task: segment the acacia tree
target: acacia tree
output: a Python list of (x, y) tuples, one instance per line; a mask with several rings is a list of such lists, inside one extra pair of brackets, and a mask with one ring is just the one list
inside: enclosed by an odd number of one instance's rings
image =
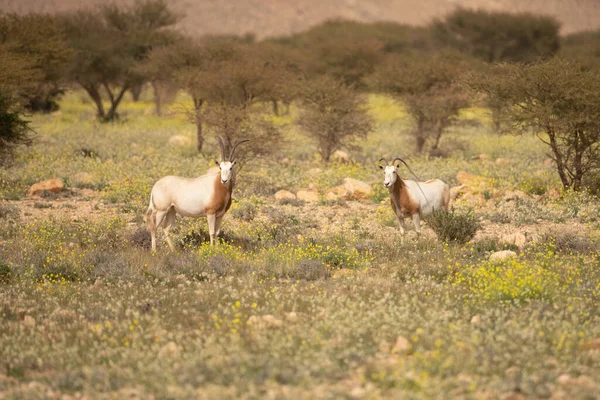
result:
[[(169, 10), (164, 0), (145, 0), (136, 2), (131, 8), (120, 8), (113, 4), (102, 5), (98, 10), (88, 10), (66, 15), (63, 20), (68, 42), (74, 53), (68, 68), (69, 77), (86, 91), (96, 105), (98, 117), (104, 121), (111, 121), (118, 117), (117, 109), (126, 91), (142, 83), (145, 79), (137, 67), (147, 56), (149, 51), (156, 46), (167, 45), (173, 38), (167, 29), (177, 21), (177, 16)], [(106, 97), (110, 103), (109, 109), (105, 110), (103, 102)]]
[(455, 49), (486, 62), (510, 61), (532, 61), (539, 57), (551, 56), (558, 51), (560, 43), (559, 32), (560, 24), (552, 17), (522, 13), (497, 12), (459, 8), (448, 15), (442, 20), (435, 20), (430, 27), (435, 39), (441, 44)]
[[(208, 125), (214, 133), (218, 131), (223, 135), (226, 149), (230, 146), (236, 138), (229, 127), (244, 125), (238, 121), (255, 120), (254, 115), (263, 112), (262, 108), (252, 108), (255, 104), (283, 99), (289, 100), (292, 92), (288, 87), (293, 87), (294, 77), (293, 71), (274, 49), (253, 44), (247, 44), (229, 37), (208, 37), (200, 41), (182, 40), (170, 46), (151, 52), (148, 62), (148, 68), (153, 71), (150, 76), (159, 81), (174, 82), (190, 94), (193, 101), (193, 108), (188, 114), (197, 127), (197, 149), (201, 152), (204, 140), (203, 126)], [(244, 146), (245, 150), (258, 155), (262, 154), (259, 146), (270, 148), (260, 130), (273, 133), (273, 143), (278, 141), (273, 129), (263, 127), (257, 130), (256, 137), (263, 141), (262, 145), (257, 141)], [(225, 109), (231, 109), (231, 115), (241, 119), (234, 123), (222, 114)], [(251, 134), (241, 129), (240, 133)]]
[(551, 150), (549, 155), (556, 163), (557, 170), (564, 188), (571, 188), (577, 191), (581, 189), (584, 178), (600, 170), (600, 90), (600, 73), (596, 70), (585, 68), (575, 61), (561, 58), (556, 58), (531, 65), (516, 64), (512, 65), (499, 65), (492, 67), (492, 73), (472, 74), (467, 82), (474, 90), (485, 93), (493, 101), (502, 120), (505, 131), (520, 134), (532, 132)]
[(20, 95), (25, 96), (23, 106), (30, 111), (39, 111), (48, 112), (58, 109), (56, 98), (63, 93), (64, 80), (63, 73), (65, 66), (71, 54), (65, 40), (61, 25), (56, 17), (44, 14), (31, 14), (21, 15), (0, 13), (0, 40), (5, 52), (9, 52), (27, 59), (40, 72), (35, 75), (36, 83), (30, 86), (25, 94), (23, 91)]
[(37, 60), (20, 53), (11, 52), (10, 46), (0, 44), (0, 165), (5, 165), (11, 160), (17, 147), (31, 143), (29, 123), (23, 118), (23, 110), (29, 96), (34, 94), (39, 83), (43, 78), (43, 73), (37, 66)]
[(445, 129), (450, 126), (461, 108), (467, 107), (469, 103), (467, 95), (459, 83), (462, 76), (469, 69), (469, 64), (462, 59), (449, 55), (402, 58), (396, 56), (389, 57), (387, 62), (381, 64), (368, 79), (371, 87), (389, 93), (406, 104), (408, 110), (415, 122), (415, 127), (412, 133), (415, 139), (416, 149), (419, 153), (423, 151), (428, 140), (433, 140), (431, 150), (437, 149)]
[(363, 78), (369, 75), (379, 63), (385, 59), (384, 55), (388, 53), (405, 53), (409, 51), (426, 51), (430, 49), (430, 34), (425, 28), (412, 26), (391, 22), (381, 22), (365, 23), (354, 21), (336, 19), (327, 21), (306, 31), (288, 36), (277, 38), (270, 40), (280, 44), (285, 48), (297, 51), (301, 58), (304, 72), (311, 77), (322, 75), (330, 75), (355, 88), (364, 89)]
[(356, 148), (356, 141), (365, 138), (373, 129), (373, 122), (366, 110), (366, 105), (360, 95), (350, 87), (335, 78), (328, 76), (322, 76), (305, 83), (301, 95), (301, 104), (303, 108), (298, 120), (299, 126), (311, 137), (316, 140), (319, 153), (324, 162), (329, 162), (331, 155), (337, 150), (343, 147), (350, 148)]

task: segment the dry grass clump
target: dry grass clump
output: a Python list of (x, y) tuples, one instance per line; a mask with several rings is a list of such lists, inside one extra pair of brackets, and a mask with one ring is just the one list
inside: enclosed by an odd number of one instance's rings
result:
[(289, 273), (289, 278), (295, 280), (300, 280), (313, 281), (326, 278), (331, 276), (331, 271), (322, 261), (318, 260), (300, 260), (295, 264), (293, 268)]

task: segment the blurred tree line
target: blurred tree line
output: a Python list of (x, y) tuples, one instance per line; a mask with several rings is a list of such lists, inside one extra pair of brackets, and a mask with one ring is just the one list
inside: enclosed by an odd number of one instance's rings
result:
[[(569, 119), (589, 110), (579, 104), (596, 86), (584, 80), (596, 78), (600, 59), (600, 31), (578, 33), (563, 38), (559, 37), (559, 23), (552, 18), (524, 13), (506, 13), (458, 9), (422, 28), (390, 22), (363, 23), (339, 20), (328, 21), (305, 32), (257, 42), (252, 35), (189, 37), (174, 28), (182, 16), (171, 11), (164, 0), (139, 0), (125, 8), (112, 3), (65, 14), (0, 14), (0, 153), (5, 161), (17, 145), (28, 143), (30, 130), (26, 115), (33, 112), (49, 112), (58, 109), (57, 101), (67, 88), (81, 87), (90, 98), (99, 120), (109, 122), (119, 118), (119, 106), (127, 92), (136, 100), (142, 90), (152, 90), (158, 115), (179, 89), (187, 92), (194, 102), (186, 114), (196, 126), (197, 148), (201, 151), (207, 134), (223, 136), (226, 148), (242, 136), (254, 139), (245, 151), (255, 156), (271, 154), (282, 141), (281, 132), (265, 115), (283, 113), (293, 101), (302, 107), (295, 123), (314, 140), (324, 162), (339, 148), (351, 148), (375, 127), (365, 107), (365, 94), (373, 92), (387, 93), (403, 103), (414, 121), (415, 152), (436, 153), (445, 130), (455, 122), (460, 109), (482, 102), (491, 109), (498, 130), (505, 128), (516, 107), (528, 100), (522, 93), (527, 84), (516, 77), (532, 76), (534, 65), (549, 65), (544, 71), (546, 81), (529, 83), (541, 85), (559, 82), (560, 73), (577, 70), (581, 95), (570, 103), (577, 111), (556, 114)], [(596, 143), (594, 113), (590, 113), (587, 122), (553, 125), (552, 132), (574, 132), (584, 135), (583, 141)], [(595, 169), (592, 152), (597, 151), (595, 144), (586, 147), (586, 167), (582, 171), (570, 173), (578, 177), (564, 180), (565, 186), (580, 188), (579, 175)], [(542, 128), (540, 114), (519, 113), (519, 127)], [(551, 147), (557, 160), (559, 147), (577, 146), (565, 140), (563, 145)], [(578, 155), (562, 155), (564, 169)], [(557, 54), (569, 65), (550, 64)], [(568, 95), (554, 84), (555, 96)]]

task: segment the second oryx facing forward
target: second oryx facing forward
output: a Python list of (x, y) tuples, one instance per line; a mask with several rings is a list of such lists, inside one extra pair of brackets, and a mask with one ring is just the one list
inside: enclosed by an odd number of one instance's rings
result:
[(221, 152), (222, 162), (215, 161), (221, 171), (215, 174), (208, 174), (195, 178), (187, 178), (176, 176), (166, 176), (157, 181), (152, 188), (149, 205), (146, 215), (147, 227), (151, 234), (152, 244), (152, 250), (156, 250), (156, 235), (157, 227), (162, 226), (165, 233), (167, 242), (172, 251), (176, 250), (169, 236), (169, 231), (177, 213), (183, 217), (199, 217), (206, 214), (208, 221), (211, 245), (215, 246), (223, 217), (230, 207), (232, 200), (232, 192), (235, 181), (235, 172), (234, 167), (237, 161), (233, 158), (238, 145), (249, 140), (238, 140), (232, 147), (229, 155), (226, 159), (222, 139), (218, 137), (219, 144)]
[(405, 232), (402, 225), (405, 218), (411, 217), (417, 234), (420, 234), (420, 218), (431, 214), (436, 210), (442, 210), (449, 211), (450, 191), (448, 185), (439, 179), (434, 179), (423, 182), (402, 179), (398, 173), (399, 165), (396, 165), (396, 161), (400, 161), (412, 172), (404, 160), (400, 158), (395, 158), (390, 165), (383, 158), (378, 161), (384, 161), (385, 165), (378, 166), (385, 171), (384, 186), (389, 189), (391, 204), (392, 208), (400, 223), (400, 232), (403, 237)]

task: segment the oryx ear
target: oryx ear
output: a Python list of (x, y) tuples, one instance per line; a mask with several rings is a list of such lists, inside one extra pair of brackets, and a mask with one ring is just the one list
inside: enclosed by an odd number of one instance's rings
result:
[(220, 163), (216, 160), (214, 160), (215, 164), (220, 167)]
[(232, 166), (236, 164), (237, 160), (235, 160), (231, 162), (231, 164)]
[(384, 166), (383, 165), (379, 165), (378, 167), (383, 170), (384, 168)]

